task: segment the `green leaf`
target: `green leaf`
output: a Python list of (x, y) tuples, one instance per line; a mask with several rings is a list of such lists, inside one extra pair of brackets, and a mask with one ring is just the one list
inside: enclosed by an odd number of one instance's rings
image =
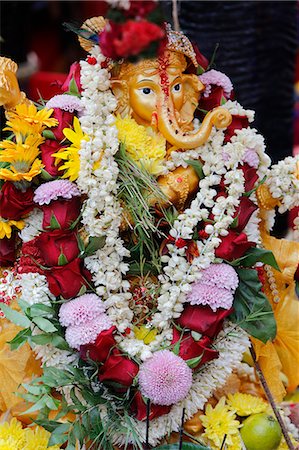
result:
[(46, 406), (46, 397), (49, 397), (46, 395), (41, 398), (27, 410), (20, 414), (20, 415), (27, 414), (31, 414), (33, 412), (40, 410)]
[(261, 290), (262, 286), (258, 277), (257, 271), (253, 269), (236, 269), (239, 277), (239, 285), (236, 291), (233, 307), (234, 307), (234, 313), (229, 316), (232, 321), (236, 323), (251, 335), (265, 343), (270, 339), (274, 339), (276, 335), (276, 323), (272, 308), (267, 298)]
[[(209, 447), (197, 444), (183, 442), (182, 446), (182, 450), (210, 450), (210, 448)], [(179, 443), (175, 443), (173, 444), (169, 444), (156, 447), (156, 450), (179, 450)]]
[(200, 179), (204, 178), (203, 168), (202, 170), (203, 164), (198, 160), (187, 160), (185, 161), (189, 166), (193, 167), (193, 168)]
[(31, 335), (31, 330), (30, 328), (26, 328), (22, 330), (12, 339), (12, 340), (8, 342), (12, 351), (17, 349), (21, 347), (28, 339)]
[(68, 261), (66, 257), (63, 253), (61, 253), (58, 258), (58, 265), (61, 266), (68, 264)]
[(84, 256), (90, 256), (94, 254), (97, 250), (103, 248), (105, 244), (106, 240), (107, 239), (103, 236), (101, 237), (91, 237), (89, 238), (89, 242), (84, 252)]
[(81, 97), (80, 94), (78, 87), (75, 81), (74, 77), (73, 77), (70, 82), (69, 86), (69, 90), (65, 93), (67, 94), (76, 96), (80, 98)]
[(257, 262), (261, 262), (268, 265), (272, 266), (276, 270), (280, 271), (280, 269), (272, 252), (272, 251), (254, 247), (250, 248), (244, 256), (231, 262), (226, 262), (233, 266), (237, 266), (250, 267), (254, 266)]
[(205, 69), (200, 65), (198, 65), (197, 70), (197, 74), (198, 76), (204, 73), (205, 71)]
[(50, 224), (50, 229), (52, 230), (59, 229), (61, 228), (59, 223), (56, 218), (54, 214), (51, 215)]
[(22, 298), (18, 299), (18, 304), (23, 312), (26, 313), (28, 309), (31, 305)]
[(45, 181), (50, 181), (54, 180), (54, 176), (53, 178), (45, 169), (41, 169), (41, 178)]
[(190, 359), (186, 360), (186, 364), (191, 368), (195, 368), (199, 363), (201, 360), (203, 355), (200, 355), (200, 356)]
[(42, 133), (43, 137), (47, 138), (45, 139), (56, 140), (56, 138), (54, 134), (51, 130), (44, 130)]
[(53, 308), (47, 305), (39, 303), (37, 303), (29, 307), (28, 314), (29, 316), (33, 318), (33, 317), (42, 316), (46, 317), (50, 315), (53, 316), (54, 312)]
[(6, 305), (7, 304), (1, 303), (1, 308), (7, 319), (14, 323), (15, 324), (23, 328), (27, 328), (30, 327), (31, 322), (30, 321), (27, 317), (19, 312), (12, 309)]
[(48, 431), (52, 433), (61, 423), (57, 421), (49, 420), (38, 419), (33, 422), (40, 426), (44, 428)]
[(32, 322), (34, 322), (38, 327), (38, 328), (47, 333), (49, 333), (57, 331), (57, 329), (49, 320), (42, 317), (34, 317), (33, 319), (32, 317)]

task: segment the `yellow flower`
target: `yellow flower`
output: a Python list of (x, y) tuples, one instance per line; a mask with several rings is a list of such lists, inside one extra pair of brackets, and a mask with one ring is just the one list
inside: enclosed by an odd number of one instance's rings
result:
[(10, 450), (14, 449), (15, 450), (22, 450), (25, 443), (24, 435), (24, 431), (20, 422), (14, 417), (10, 422), (11, 423), (5, 422), (0, 425), (0, 443), (2, 444), (2, 448), (0, 444), (0, 449), (5, 449), (5, 444), (8, 445), (14, 444), (10, 448)]
[(47, 127), (52, 127), (58, 125), (58, 121), (54, 118), (50, 118), (51, 114), (53, 113), (53, 109), (44, 108), (38, 111), (34, 104), (27, 104), (23, 103), (16, 106), (15, 110), (7, 113), (9, 119), (7, 123), (7, 127), (3, 130), (8, 130), (16, 133), (18, 132), (24, 134), (22, 135), (40, 133)]
[(66, 162), (60, 166), (58, 170), (64, 170), (65, 172), (61, 178), (69, 178), (71, 181), (75, 181), (78, 177), (79, 172), (80, 168), (80, 161), (79, 152), (81, 145), (81, 141), (84, 140), (88, 141), (89, 137), (82, 131), (78, 118), (74, 116), (73, 126), (74, 130), (67, 128), (64, 129), (63, 132), (66, 138), (73, 144), (66, 148), (51, 155), (56, 158), (56, 165), (62, 160)]
[(139, 124), (133, 119), (126, 116), (123, 120), (120, 116), (116, 116), (115, 124), (118, 130), (118, 136), (121, 143), (125, 144), (126, 150), (132, 158), (135, 161), (151, 173), (157, 175), (163, 170), (163, 162), (166, 155), (166, 141), (162, 135), (154, 132), (151, 127), (147, 128)]
[(6, 440), (0, 439), (0, 450), (20, 450), (23, 448), (19, 446), (17, 441), (14, 439), (10, 437), (9, 436)]
[(47, 431), (41, 427), (35, 427), (34, 429), (30, 428), (25, 429), (24, 431), (26, 442), (26, 443), (23, 450), (58, 450), (61, 448), (57, 445), (47, 447), (49, 439), (51, 434)]
[(15, 181), (25, 180), (29, 181), (41, 172), (42, 165), (40, 160), (36, 159), (39, 153), (39, 146), (44, 142), (44, 138), (39, 135), (29, 135), (24, 139), (20, 133), (17, 133), (15, 137), (16, 138), (15, 142), (7, 140), (1, 141), (0, 144), (0, 162), (5, 162), (11, 165), (7, 168), (0, 169), (0, 179)]
[(12, 226), (16, 226), (19, 230), (23, 229), (25, 225), (24, 221), (20, 220), (20, 221), (11, 220), (7, 220), (0, 218), (0, 239), (2, 239), (6, 237), (9, 238), (11, 238), (12, 230)]
[[(289, 448), (289, 447), (286, 442), (283, 436), (280, 444), (280, 445), (277, 450), (288, 450)], [(291, 441), (295, 448), (297, 448), (297, 447), (299, 443), (291, 434), (290, 437)]]
[(220, 448), (223, 441), (225, 434), (226, 436), (226, 443), (227, 447), (235, 445), (237, 438), (232, 436), (238, 435), (238, 428), (240, 427), (240, 423), (234, 418), (236, 417), (233, 411), (229, 411), (225, 403), (225, 397), (222, 397), (214, 409), (209, 403), (206, 408), (205, 415), (201, 415), (200, 418), (205, 429), (203, 436), (207, 438), (214, 444), (216, 448)]
[(148, 328), (144, 325), (143, 325), (139, 327), (134, 326), (134, 332), (136, 339), (141, 340), (143, 340), (145, 344), (148, 344), (152, 342), (155, 338), (157, 334), (157, 329), (150, 329)]
[(238, 393), (232, 394), (228, 394), (228, 398), (227, 403), (230, 409), (240, 416), (248, 416), (252, 414), (261, 413), (266, 411), (269, 405), (262, 399), (252, 395), (248, 394)]

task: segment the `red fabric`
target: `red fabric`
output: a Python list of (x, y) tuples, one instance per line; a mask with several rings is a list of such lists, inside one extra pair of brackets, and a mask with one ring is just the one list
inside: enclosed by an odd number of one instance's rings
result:
[(61, 84), (66, 80), (67, 74), (52, 72), (44, 72), (40, 71), (32, 75), (29, 81), (28, 98), (34, 101), (38, 101), (41, 97), (47, 101), (55, 95), (61, 93), (60, 88)]

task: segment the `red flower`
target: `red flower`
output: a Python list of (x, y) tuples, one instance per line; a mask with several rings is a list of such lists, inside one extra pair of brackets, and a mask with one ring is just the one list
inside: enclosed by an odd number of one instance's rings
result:
[[(146, 404), (140, 392), (141, 391), (136, 391), (131, 406), (131, 410), (137, 420), (142, 421), (146, 419), (147, 413), (146, 408)], [(159, 417), (162, 415), (166, 414), (170, 411), (171, 407), (172, 406), (164, 406), (156, 405), (151, 403), (150, 406), (150, 410), (149, 419), (152, 420), (155, 418)]]
[(202, 96), (199, 101), (199, 103), (198, 108), (207, 111), (213, 110), (212, 109), (221, 105), (221, 100), (224, 96), (224, 91), (222, 87), (218, 86), (212, 86), (211, 92), (209, 96), (207, 97)]
[(247, 250), (255, 245), (255, 243), (248, 241), (245, 233), (240, 234), (233, 230), (229, 230), (229, 234), (222, 238), (222, 242), (215, 251), (216, 258), (221, 258), (230, 261), (237, 259), (243, 256)]
[(23, 244), (21, 250), (21, 256), (18, 269), (19, 273), (28, 273), (32, 272), (37, 273), (44, 274), (44, 270), (41, 267), (44, 263), (41, 253), (37, 245), (38, 236), (30, 241)]
[(209, 63), (208, 59), (201, 53), (198, 47), (195, 43), (192, 43), (194, 51), (195, 51), (196, 59), (198, 64), (206, 71), (208, 67)]
[(114, 59), (127, 58), (131, 56), (135, 56), (139, 54), (149, 46), (153, 42), (163, 39), (165, 35), (165, 31), (160, 27), (154, 23), (143, 20), (137, 22), (130, 20), (122, 24), (117, 24), (111, 21), (109, 24), (100, 35), (100, 44), (103, 54), (107, 57)]
[(58, 168), (60, 164), (56, 165), (55, 164), (55, 158), (51, 154), (55, 153), (62, 148), (64, 147), (60, 145), (58, 141), (54, 140), (47, 139), (40, 147), (41, 153), (41, 158), (46, 170), (50, 175), (54, 177), (58, 176), (59, 172)]
[(82, 260), (77, 258), (68, 264), (61, 266), (52, 267), (44, 273), (46, 275), (49, 286), (49, 289), (53, 295), (57, 297), (57, 296), (61, 295), (65, 299), (69, 299), (77, 296), (82, 286), (86, 286), (91, 278), (90, 273), (83, 267)]
[(0, 266), (12, 266), (15, 260), (15, 240), (13, 236), (9, 239), (6, 237), (0, 240)]
[(186, 257), (189, 263), (193, 263), (192, 262), (194, 258), (199, 256), (199, 252), (197, 244), (197, 242), (193, 240), (188, 240), (186, 252)]
[(245, 192), (247, 192), (253, 189), (255, 184), (258, 179), (259, 178), (257, 174), (256, 169), (250, 166), (246, 163), (243, 164), (238, 167), (241, 169), (242, 169), (245, 180)]
[(146, 1), (142, 0), (135, 0), (130, 2), (130, 4), (129, 9), (123, 11), (123, 14), (127, 17), (140, 17), (142, 18), (146, 16), (151, 12), (157, 7), (157, 2), (150, 0)]
[(229, 142), (230, 141), (232, 136), (235, 134), (235, 130), (240, 130), (238, 129), (246, 128), (249, 126), (249, 122), (247, 116), (233, 115), (232, 117), (232, 121), (225, 131), (225, 137), (224, 142)]
[(108, 356), (111, 350), (116, 344), (115, 338), (114, 338), (113, 334), (117, 327), (113, 326), (107, 330), (102, 331), (98, 336), (94, 344), (84, 345), (80, 347), (80, 357), (85, 360), (89, 358), (95, 361), (103, 363)]
[(185, 327), (202, 334), (207, 336), (213, 338), (221, 331), (224, 319), (230, 314), (231, 314), (234, 309), (226, 310), (219, 308), (215, 313), (209, 306), (205, 306), (197, 305), (195, 306), (187, 305), (181, 315), (179, 319), (177, 320), (181, 327)]
[(240, 232), (244, 229), (253, 213), (258, 207), (247, 197), (242, 196), (244, 197), (241, 197), (239, 206), (237, 207), (233, 217), (238, 217), (238, 223), (237, 227), (234, 227), (234, 230)]
[(45, 230), (51, 228), (51, 220), (52, 216), (55, 217), (60, 226), (61, 229), (68, 229), (71, 225), (78, 217), (80, 213), (81, 205), (81, 197), (75, 196), (70, 199), (64, 199), (52, 201), (49, 205), (42, 205), (43, 214), (43, 223), (42, 225)]
[(75, 232), (69, 231), (54, 230), (49, 232), (44, 232), (35, 238), (36, 245), (39, 250), (41, 257), (43, 260), (43, 265), (50, 266), (48, 267), (62, 265), (58, 263), (60, 254), (63, 254), (67, 258), (68, 263), (77, 258), (80, 252), (78, 246), (77, 236)]
[(69, 73), (66, 79), (60, 89), (62, 93), (63, 92), (67, 92), (70, 88), (70, 84), (73, 78), (76, 84), (79, 91), (80, 92), (82, 91), (82, 87), (80, 81), (80, 64), (77, 62), (76, 62), (71, 65)]
[(100, 370), (99, 379), (101, 382), (105, 381), (117, 383), (123, 386), (128, 387), (132, 385), (134, 379), (138, 373), (140, 367), (134, 362), (128, 358), (122, 355), (118, 349), (114, 349), (103, 365)]
[(16, 188), (14, 184), (8, 181), (4, 183), (0, 192), (0, 206), (1, 216), (5, 219), (15, 220), (19, 220), (33, 209), (34, 205), (33, 198), (33, 192), (32, 188), (28, 188), (26, 191), (22, 191)]
[(71, 127), (73, 123), (74, 113), (68, 112), (70, 111), (65, 111), (59, 108), (54, 108), (54, 112), (53, 112), (51, 117), (52, 117), (58, 120), (58, 124), (55, 128), (51, 128), (51, 130), (55, 136), (55, 138), (59, 141), (63, 140), (65, 137), (63, 133), (63, 129)]
[(173, 330), (173, 335), (172, 344), (176, 343), (181, 339), (179, 350), (179, 355), (182, 359), (187, 360), (202, 356), (201, 360), (199, 362), (195, 368), (197, 368), (206, 363), (216, 358), (218, 358), (219, 354), (217, 351), (210, 348), (212, 341), (208, 336), (203, 336), (199, 341), (195, 341), (189, 332), (184, 333), (182, 340), (181, 338), (181, 334), (175, 327)]

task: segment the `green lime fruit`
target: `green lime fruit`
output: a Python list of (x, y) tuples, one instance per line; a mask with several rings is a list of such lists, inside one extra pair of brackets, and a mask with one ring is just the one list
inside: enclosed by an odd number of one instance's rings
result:
[(262, 413), (258, 414), (254, 414), (248, 417), (243, 423), (240, 433), (247, 450), (275, 450), (279, 447), (282, 437), (282, 433), (279, 425), (276, 419), (270, 415), (266, 413)]

